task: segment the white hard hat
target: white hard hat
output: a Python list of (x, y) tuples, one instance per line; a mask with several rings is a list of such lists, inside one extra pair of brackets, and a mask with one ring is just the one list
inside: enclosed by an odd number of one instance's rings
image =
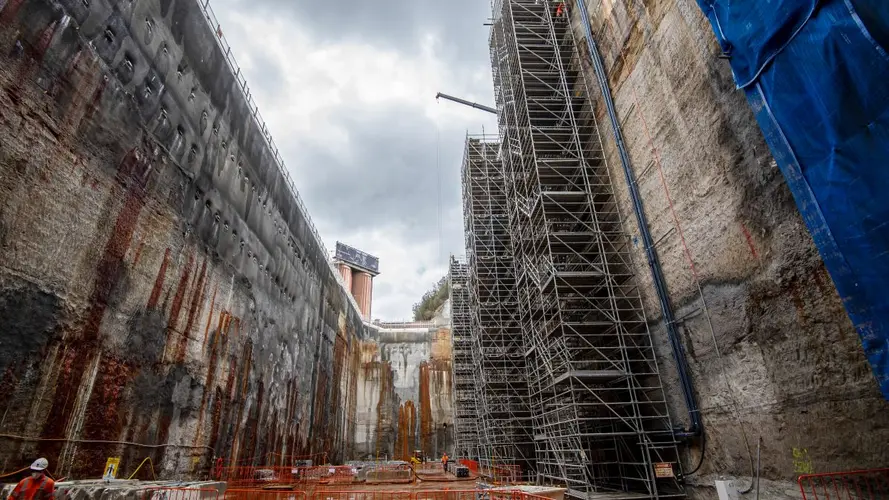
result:
[(31, 464), (30, 469), (34, 471), (42, 471), (48, 468), (49, 464), (47, 459), (43, 458), (38, 458)]

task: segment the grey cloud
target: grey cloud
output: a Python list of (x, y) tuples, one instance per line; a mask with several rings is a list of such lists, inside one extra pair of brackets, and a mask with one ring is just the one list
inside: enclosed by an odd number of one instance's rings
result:
[(252, 73), (260, 76), (256, 82), (256, 87), (265, 93), (268, 101), (273, 102), (279, 99), (286, 99), (285, 91), (286, 81), (284, 70), (279, 62), (275, 60), (266, 53), (259, 50), (255, 50), (251, 52), (251, 56), (254, 67)]
[(442, 42), (445, 60), (475, 63), (487, 61), (486, 43), (488, 30), (482, 25), (491, 13), (488, 2), (481, 0), (346, 0), (324, 3), (287, 0), (225, 0), (239, 9), (257, 9), (270, 16), (291, 15), (294, 21), (294, 29), (307, 30), (314, 39), (324, 42), (335, 43), (346, 41), (356, 41), (409, 54), (417, 52), (425, 34), (436, 34)]
[[(361, 249), (365, 243), (348, 235), (371, 230), (383, 231), (392, 242), (418, 255), (414, 262), (395, 262), (380, 254), (382, 271), (375, 298), (375, 315), (393, 319), (407, 316), (411, 306), (427, 289), (406, 289), (401, 277), (422, 276), (428, 267), (446, 269), (448, 253), (463, 254), (463, 227), (460, 194), (460, 170), (466, 125), (475, 133), (490, 117), (482, 116), (470, 123), (448, 123), (437, 132), (435, 124), (419, 108), (392, 103), (373, 107), (351, 102), (326, 111), (325, 122), (347, 133), (349, 159), (343, 159), (335, 144), (327, 144), (316, 134), (310, 137), (275, 137), (301, 195), (322, 235), (338, 235)], [(487, 30), (482, 24), (488, 16), (488, 2), (481, 0), (422, 0), (418, 1), (368, 0), (344, 0), (335, 4), (284, 0), (212, 0), (216, 9), (228, 9), (236, 18), (239, 13), (286, 20), (297, 30), (307, 32), (314, 42), (328, 43), (361, 42), (381, 50), (393, 50), (404, 55), (405, 65), (416, 59), (424, 35), (436, 34), (442, 43), (435, 54), (451, 71), (439, 90), (482, 101), (490, 100), (490, 83), (473, 80), (475, 73), (488, 67)], [(243, 26), (228, 26), (226, 33), (241, 42), (233, 47), (236, 58), (242, 53), (253, 62), (247, 83), (256, 90), (264, 114), (273, 113), (277, 103), (287, 99), (285, 75), (297, 61), (278, 60)], [(440, 143), (440, 172), (436, 163), (436, 148)]]
[(441, 164), (436, 161), (437, 137), (435, 124), (421, 114), (421, 110), (390, 107), (341, 110), (330, 120), (348, 131), (350, 155), (348, 159), (337, 158), (333, 145), (298, 140), (288, 146), (284, 156), (297, 160), (289, 165), (302, 194), (316, 218), (336, 217), (338, 229), (348, 232), (370, 227), (403, 226), (414, 239), (427, 240), (438, 232), (439, 188), (440, 181), (442, 213), (460, 203), (460, 192), (454, 186), (459, 184), (459, 165), (464, 133), (455, 127), (441, 130)]

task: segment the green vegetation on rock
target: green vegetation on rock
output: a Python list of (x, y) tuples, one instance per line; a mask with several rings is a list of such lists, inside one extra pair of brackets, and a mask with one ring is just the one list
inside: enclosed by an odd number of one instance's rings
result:
[(426, 292), (418, 303), (414, 304), (412, 309), (415, 321), (429, 321), (435, 316), (435, 312), (442, 306), (449, 296), (449, 288), (447, 275), (439, 280), (430, 290)]

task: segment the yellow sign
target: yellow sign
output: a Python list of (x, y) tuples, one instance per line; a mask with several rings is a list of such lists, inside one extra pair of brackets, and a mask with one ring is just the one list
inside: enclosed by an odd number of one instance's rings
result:
[(659, 478), (670, 478), (674, 477), (673, 467), (671, 463), (655, 463), (654, 465), (656, 477)]
[(121, 457), (109, 457), (106, 462), (103, 477), (106, 480), (115, 479), (117, 475), (120, 463)]

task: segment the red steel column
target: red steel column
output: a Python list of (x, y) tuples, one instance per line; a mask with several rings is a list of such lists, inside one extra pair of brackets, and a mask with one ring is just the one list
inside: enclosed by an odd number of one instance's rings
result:
[(371, 316), (372, 284), (372, 276), (368, 273), (363, 271), (353, 270), (352, 293), (365, 319), (370, 320)]
[(346, 289), (351, 291), (353, 279), (352, 268), (347, 265), (339, 262), (336, 266), (343, 278), (345, 287)]

